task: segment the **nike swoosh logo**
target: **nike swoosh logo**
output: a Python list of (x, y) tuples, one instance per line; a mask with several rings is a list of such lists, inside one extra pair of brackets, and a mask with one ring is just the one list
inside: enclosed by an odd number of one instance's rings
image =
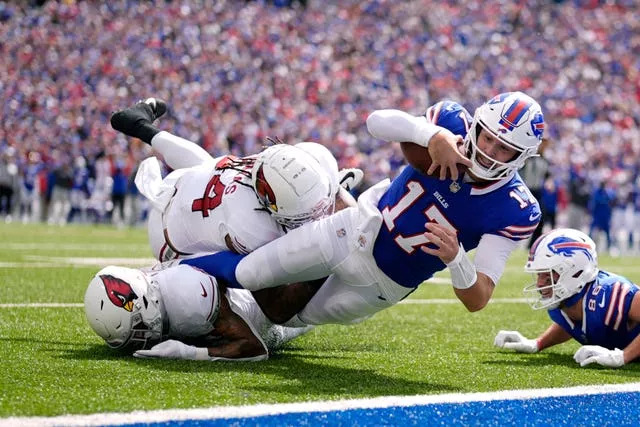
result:
[(534, 221), (540, 218), (541, 214), (542, 213), (537, 213), (539, 214), (533, 215), (533, 214), (529, 216), (529, 220), (531, 221)]
[(599, 304), (598, 304), (600, 308), (603, 308), (605, 305), (606, 298), (605, 295), (603, 295), (601, 300)]
[(341, 183), (346, 181), (351, 178), (355, 178), (355, 173), (352, 171), (348, 171), (343, 177), (341, 181)]
[(208, 294), (206, 291), (206, 290), (203, 284), (201, 283), (200, 283), (202, 290), (202, 291), (201, 295), (206, 298)]

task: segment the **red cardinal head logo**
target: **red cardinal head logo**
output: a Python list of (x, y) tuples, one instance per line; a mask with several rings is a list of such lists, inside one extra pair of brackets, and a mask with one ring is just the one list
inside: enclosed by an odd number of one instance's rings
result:
[(255, 189), (258, 196), (264, 206), (269, 207), (272, 211), (277, 212), (277, 206), (276, 197), (274, 192), (272, 188), (267, 181), (264, 174), (263, 165), (261, 165), (258, 170), (257, 174), (256, 185)]
[(115, 306), (124, 308), (126, 311), (131, 312), (133, 308), (133, 301), (138, 298), (130, 285), (121, 279), (110, 275), (101, 275), (100, 277), (105, 287), (106, 292), (110, 300)]

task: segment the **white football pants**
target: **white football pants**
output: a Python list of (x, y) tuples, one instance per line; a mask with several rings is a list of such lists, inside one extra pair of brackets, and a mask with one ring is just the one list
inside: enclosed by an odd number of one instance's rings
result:
[(377, 202), (388, 185), (386, 181), (377, 185), (361, 195), (357, 207), (345, 209), (329, 217), (306, 224), (273, 241), (251, 253), (240, 262), (236, 270), (237, 279), (247, 289), (256, 290), (288, 283), (311, 280), (329, 276), (327, 280), (298, 316), (304, 323), (316, 325), (329, 323), (346, 324), (359, 322), (388, 307), (392, 306), (409, 294), (414, 289), (401, 286), (389, 278), (378, 268), (372, 253), (374, 241), (382, 222), (381, 214), (376, 207)]

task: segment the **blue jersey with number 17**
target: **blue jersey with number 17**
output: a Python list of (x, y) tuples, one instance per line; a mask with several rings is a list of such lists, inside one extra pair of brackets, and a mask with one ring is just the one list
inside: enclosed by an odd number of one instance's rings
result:
[[(391, 184), (378, 203), (378, 208), (382, 214), (383, 222), (374, 245), (373, 255), (379, 268), (389, 277), (402, 286), (416, 287), (447, 266), (438, 258), (423, 252), (420, 247), (431, 244), (424, 235), (426, 222), (434, 221), (456, 230), (458, 239), (467, 251), (476, 248), (484, 234), (492, 234), (517, 241), (529, 238), (535, 229), (541, 217), (538, 203), (517, 173), (510, 178), (478, 185), (460, 179), (456, 181), (448, 179), (443, 181), (425, 175), (408, 165), (404, 170)], [(437, 103), (427, 111), (427, 118), (433, 122), (465, 137), (470, 117), (458, 103), (445, 104)], [(437, 112), (432, 110), (439, 105)]]

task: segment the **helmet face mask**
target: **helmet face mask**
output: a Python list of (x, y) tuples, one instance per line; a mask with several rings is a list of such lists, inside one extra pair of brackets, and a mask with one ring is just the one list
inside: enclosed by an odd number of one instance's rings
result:
[[(525, 164), (526, 159), (536, 156), (537, 150), (541, 142), (544, 129), (544, 118), (539, 104), (527, 95), (521, 92), (509, 92), (498, 95), (481, 106), (475, 112), (471, 126), (465, 140), (465, 150), (472, 163), (470, 171), (476, 178), (483, 180), (497, 180), (510, 176)], [(507, 147), (515, 150), (516, 154), (510, 161), (502, 162), (483, 152), (479, 146), (478, 141), (482, 129)]]
[(283, 144), (279, 144), (268, 148), (259, 154), (252, 170), (252, 184), (255, 192), (260, 202), (270, 213), (277, 222), (288, 229), (292, 229), (310, 221), (321, 218), (332, 213), (335, 201), (334, 187), (326, 172), (315, 158), (300, 148)]
[(124, 348), (134, 350), (148, 348), (161, 341), (163, 337), (163, 317), (159, 290), (149, 281), (147, 276), (139, 270), (120, 267), (111, 266), (103, 269), (94, 276), (87, 289), (84, 300), (85, 314), (89, 323), (94, 331), (112, 348), (120, 349)]
[[(596, 278), (598, 273), (596, 246), (592, 239), (580, 231), (571, 229), (557, 229), (539, 237), (532, 246), (524, 271), (533, 274), (533, 283), (525, 287), (523, 291), (533, 309), (555, 309), (565, 300), (579, 293), (585, 286)], [(545, 281), (540, 280), (540, 274), (548, 274)]]

